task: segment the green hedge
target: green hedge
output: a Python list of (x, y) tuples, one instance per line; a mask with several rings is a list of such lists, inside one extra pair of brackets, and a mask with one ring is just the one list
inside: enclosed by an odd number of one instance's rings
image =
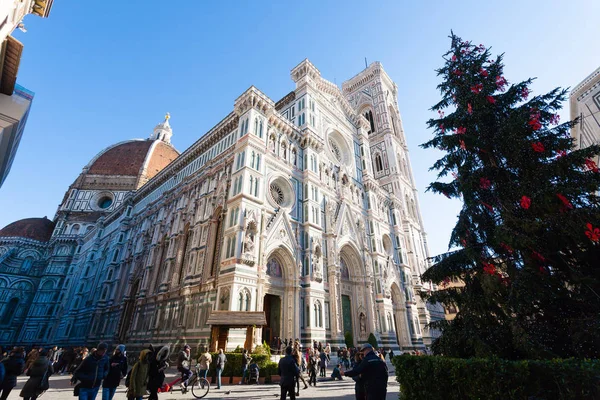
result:
[[(243, 358), (241, 353), (225, 353), (227, 360), (225, 367), (222, 374), (222, 377), (242, 376), (242, 360)], [(271, 363), (269, 355), (264, 355), (250, 354), (252, 360), (256, 362), (261, 370), (261, 376), (263, 376), (262, 371), (269, 363)], [(213, 362), (211, 364), (209, 370), (209, 376), (216, 376), (216, 370), (215, 360), (219, 353), (211, 353)]]
[(397, 380), (400, 384), (400, 400), (423, 400), (476, 399), (480, 400), (511, 399), (545, 400), (556, 399), (600, 399), (600, 360), (579, 360), (573, 359), (509, 361), (500, 359), (459, 359), (436, 356), (416, 356), (402, 355), (393, 358)]

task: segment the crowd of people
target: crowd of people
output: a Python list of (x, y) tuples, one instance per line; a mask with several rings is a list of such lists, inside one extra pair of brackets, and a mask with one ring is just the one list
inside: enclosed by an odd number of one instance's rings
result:
[[(117, 345), (110, 355), (107, 343), (101, 343), (90, 351), (87, 347), (69, 348), (35, 348), (26, 353), (23, 347), (14, 347), (9, 353), (3, 353), (0, 365), (0, 400), (5, 400), (16, 385), (17, 377), (24, 373), (29, 376), (19, 395), (26, 400), (34, 400), (49, 387), (49, 377), (53, 374), (70, 374), (75, 396), (82, 400), (95, 400), (102, 386), (102, 400), (112, 400), (123, 378), (127, 387), (127, 399), (138, 400), (149, 393), (149, 400), (157, 400), (159, 391), (168, 391), (174, 383), (179, 382), (182, 392), (186, 394), (192, 373), (191, 368), (191, 347), (185, 344), (177, 356), (177, 369), (181, 377), (173, 382), (165, 383), (165, 371), (168, 367), (170, 346), (155, 347), (150, 345), (143, 349), (133, 367), (129, 370), (125, 345)], [(368, 344), (359, 347), (337, 349), (337, 361), (330, 376), (326, 376), (332, 353), (330, 345), (314, 341), (312, 346), (303, 349), (298, 339), (281, 341), (276, 337), (274, 345), (286, 347), (281, 352), (285, 354), (279, 365), (281, 392), (282, 400), (288, 395), (293, 399), (300, 394), (300, 382), (306, 388), (317, 385), (317, 377), (334, 380), (343, 380), (345, 376), (354, 378), (356, 398), (360, 400), (385, 398), (388, 372), (385, 361), (387, 355), (391, 361), (395, 353), (384, 348), (374, 349)], [(259, 383), (260, 369), (247, 350), (242, 350), (242, 383)], [(198, 377), (206, 378), (214, 357), (204, 348), (197, 358)], [(215, 362), (217, 390), (221, 388), (221, 375), (227, 361), (223, 349), (219, 349)]]

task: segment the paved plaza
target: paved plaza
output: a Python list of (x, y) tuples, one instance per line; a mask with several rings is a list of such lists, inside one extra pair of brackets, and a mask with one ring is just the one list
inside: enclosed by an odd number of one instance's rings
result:
[[(221, 389), (217, 391), (216, 386), (212, 387), (206, 399), (272, 399), (279, 397), (280, 387), (276, 384), (264, 384), (262, 385), (223, 385)], [(299, 399), (354, 399), (354, 380), (345, 377), (343, 381), (328, 381), (318, 382), (316, 387), (310, 387), (305, 390), (301, 389)], [(69, 384), (70, 376), (52, 375), (50, 379), (50, 389), (38, 399), (42, 400), (75, 399), (72, 388)], [(387, 400), (398, 400), (399, 387), (392, 372), (393, 368), (389, 362), (390, 374), (388, 386)], [(171, 393), (159, 393), (159, 400), (169, 400), (194, 399), (190, 392), (184, 395), (178, 391)], [(20, 391), (27, 379), (25, 375), (18, 378), (18, 385), (9, 395), (8, 400), (23, 400), (19, 395)], [(126, 400), (124, 383), (117, 390), (114, 400)], [(174, 369), (170, 369), (166, 381), (172, 381), (178, 371)], [(101, 391), (96, 399), (101, 400)], [(331, 375), (331, 368), (328, 368), (328, 375)]]

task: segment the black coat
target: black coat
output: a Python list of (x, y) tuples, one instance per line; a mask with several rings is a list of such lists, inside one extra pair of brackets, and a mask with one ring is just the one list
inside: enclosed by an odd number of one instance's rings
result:
[(387, 387), (388, 377), (388, 371), (386, 363), (371, 350), (363, 359), (360, 364), (353, 369), (345, 372), (345, 375), (350, 377), (361, 376), (361, 382), (364, 382), (367, 392), (367, 399), (379, 399), (381, 393), (385, 399), (385, 391)]
[(94, 353), (84, 359), (79, 367), (74, 373), (72, 381), (81, 380), (81, 388), (92, 388), (99, 387), (108, 374), (109, 368), (108, 358), (106, 355), (100, 356)]
[[(121, 378), (127, 375), (127, 358), (121, 354), (119, 355), (114, 355), (110, 358), (109, 363), (109, 371), (107, 376), (103, 382), (103, 387), (108, 388), (115, 388), (119, 386)], [(116, 363), (118, 366), (111, 366)]]
[(25, 359), (21, 356), (16, 356), (12, 355), (2, 361), (5, 368), (5, 376), (4, 380), (0, 386), (1, 389), (11, 389), (15, 387), (17, 382), (17, 377), (23, 373), (25, 365)]
[(23, 387), (21, 391), (20, 396), (25, 398), (30, 397), (38, 396), (41, 391), (40, 387), (45, 375), (46, 379), (53, 373), (53, 369), (47, 357), (39, 357), (36, 361), (35, 360), (30, 368), (29, 368), (27, 373), (30, 377)]
[(300, 370), (296, 361), (291, 355), (287, 355), (283, 358), (279, 360), (278, 370), (280, 377), (280, 386), (287, 387), (295, 385), (295, 378), (299, 376)]

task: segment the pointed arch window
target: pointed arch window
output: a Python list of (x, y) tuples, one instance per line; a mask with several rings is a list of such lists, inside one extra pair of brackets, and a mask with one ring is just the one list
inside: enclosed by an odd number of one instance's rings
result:
[(239, 293), (238, 302), (238, 309), (241, 311), (243, 311), (243, 293), (241, 292)]
[(381, 155), (377, 153), (375, 156), (375, 162), (376, 172), (379, 172), (383, 170), (383, 165)]
[(21, 269), (22, 273), (26, 273), (29, 272), (33, 264), (34, 259), (32, 257), (28, 257), (23, 261)]
[(263, 136), (263, 124), (262, 119), (259, 123), (259, 127), (258, 134), (259, 138), (262, 138)]
[(371, 109), (364, 114), (365, 118), (369, 121), (370, 127), (370, 131), (367, 133), (370, 134), (375, 132), (375, 127), (373, 115)]
[(19, 302), (19, 298), (15, 297), (8, 302), (9, 303), (5, 306), (5, 310), (1, 320), (2, 325), (6, 325), (10, 324), (16, 312)]
[(259, 123), (258, 118), (255, 118), (254, 125), (254, 131), (255, 135), (258, 135)]

